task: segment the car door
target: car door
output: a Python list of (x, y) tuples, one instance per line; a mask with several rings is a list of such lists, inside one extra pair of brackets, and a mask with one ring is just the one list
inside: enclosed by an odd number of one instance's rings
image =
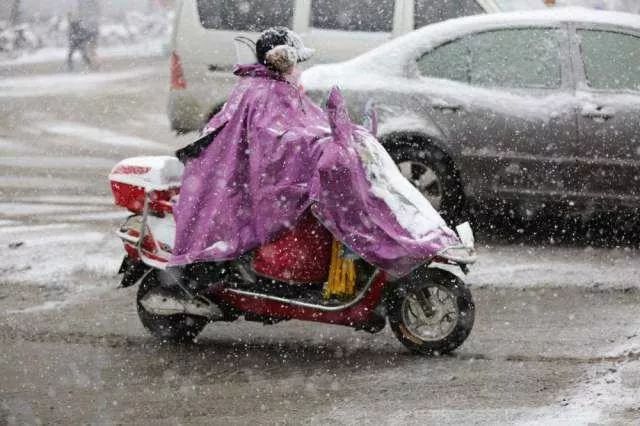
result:
[(572, 32), (576, 71), (578, 77), (577, 94), (579, 98), (578, 117), (580, 148), (573, 154), (579, 160), (578, 175), (583, 184), (582, 191), (596, 201), (605, 204), (640, 206), (640, 32), (613, 27), (576, 24)]
[[(512, 198), (543, 202), (565, 192), (571, 184), (569, 164), (557, 153), (569, 150), (577, 143), (577, 131), (575, 113), (575, 99), (570, 65), (567, 28), (563, 25), (554, 27), (528, 27), (488, 30), (472, 34), (445, 44), (418, 59), (418, 69), (423, 78), (426, 94), (427, 112), (443, 131), (449, 143), (461, 149), (456, 160), (467, 194), (477, 198)], [(461, 82), (450, 83), (433, 77)]]

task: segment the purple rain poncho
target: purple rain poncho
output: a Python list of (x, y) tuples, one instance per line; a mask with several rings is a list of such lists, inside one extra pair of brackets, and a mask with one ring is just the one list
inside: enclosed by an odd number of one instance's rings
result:
[(402, 276), (447, 247), (459, 244), (458, 238), (423, 196), (403, 176), (379, 142), (365, 128), (351, 124), (339, 91), (332, 89), (325, 112), (313, 103), (296, 84), (258, 64), (236, 67), (235, 74), (241, 77), (223, 108), (205, 127), (204, 134), (215, 134), (212, 142), (196, 157), (187, 161), (179, 199), (174, 211), (176, 222), (176, 239), (170, 265), (182, 265), (199, 261), (219, 261), (232, 259), (273, 240), (296, 223), (309, 208), (335, 237), (367, 261), (396, 276)]

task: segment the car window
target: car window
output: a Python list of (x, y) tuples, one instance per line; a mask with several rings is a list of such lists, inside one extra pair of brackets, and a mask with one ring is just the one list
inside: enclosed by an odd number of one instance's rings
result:
[(590, 30), (578, 30), (580, 41), (581, 51), (587, 82), (590, 87), (597, 89), (622, 90), (640, 90), (640, 38), (632, 35), (608, 31)]
[(427, 77), (446, 79), (468, 83), (470, 75), (469, 63), (470, 59), (466, 40), (461, 39), (444, 44), (427, 53), (418, 60), (417, 64), (420, 74)]
[(475, 34), (469, 38), (469, 48), (471, 56), (471, 69), (470, 80), (471, 84), (488, 87), (531, 88), (558, 88), (561, 84), (561, 72), (560, 49), (558, 30), (554, 29), (513, 29), (493, 31)]
[(290, 26), (293, 15), (294, 0), (271, 0), (267, 2), (262, 0), (198, 0), (197, 5), (201, 23), (206, 29), (212, 29), (259, 32), (271, 26)]
[(354, 31), (377, 32), (391, 32), (393, 23), (394, 0), (313, 0), (311, 6), (311, 26), (316, 28)]
[(414, 5), (414, 28), (419, 28), (426, 25), (458, 17), (484, 13), (484, 9), (480, 6), (476, 0), (449, 0), (444, 2), (440, 1), (426, 0), (415, 0)]

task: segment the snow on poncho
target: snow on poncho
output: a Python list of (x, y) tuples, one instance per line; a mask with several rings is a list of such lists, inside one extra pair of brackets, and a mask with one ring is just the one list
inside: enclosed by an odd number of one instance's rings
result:
[(402, 276), (449, 246), (459, 244), (458, 238), (423, 196), (405, 179), (382, 146), (366, 129), (351, 123), (338, 89), (332, 90), (327, 103), (327, 113), (315, 105), (296, 84), (258, 64), (237, 67), (235, 74), (241, 77), (223, 108), (205, 127), (204, 133), (215, 135), (212, 142), (196, 157), (187, 161), (178, 203), (174, 210), (176, 221), (176, 241), (170, 265), (180, 265), (201, 261), (219, 261), (232, 259), (273, 240), (296, 224), (309, 209), (335, 237), (364, 259), (395, 276)]

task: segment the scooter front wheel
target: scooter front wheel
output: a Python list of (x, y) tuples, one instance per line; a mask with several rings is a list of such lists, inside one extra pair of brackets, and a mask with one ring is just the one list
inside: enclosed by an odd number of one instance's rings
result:
[(143, 326), (154, 336), (165, 341), (176, 342), (185, 342), (192, 341), (203, 329), (210, 320), (206, 318), (186, 314), (160, 315), (148, 312), (140, 302), (149, 291), (161, 285), (156, 271), (155, 270), (148, 273), (143, 279), (138, 289), (137, 296), (137, 307), (138, 315)]
[(387, 301), (390, 326), (398, 339), (412, 352), (430, 356), (451, 352), (463, 343), (471, 332), (475, 317), (475, 308), (471, 293), (462, 280), (447, 271), (433, 268), (420, 268), (400, 280)]

